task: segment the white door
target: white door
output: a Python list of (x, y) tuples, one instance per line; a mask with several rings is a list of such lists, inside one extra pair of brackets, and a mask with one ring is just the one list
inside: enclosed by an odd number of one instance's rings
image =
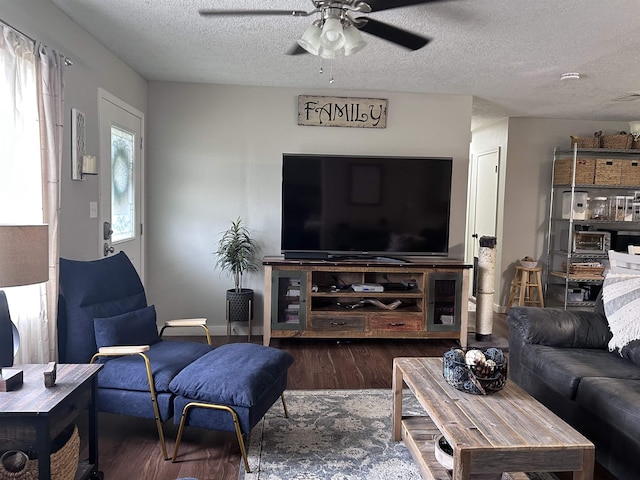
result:
[(106, 256), (123, 251), (128, 255), (143, 280), (144, 263), (143, 220), (144, 216), (143, 193), (143, 146), (142, 135), (144, 124), (144, 117), (142, 113), (100, 88), (99, 92), (100, 140), (100, 174), (99, 203), (100, 207), (99, 240), (99, 248), (100, 256)]
[(477, 290), (477, 261), (479, 253), (479, 239), (484, 236), (496, 236), (497, 220), (498, 194), (499, 164), (499, 149), (483, 153), (477, 155), (476, 166), (475, 193), (475, 210), (472, 237), (474, 264), (473, 293), (474, 297)]

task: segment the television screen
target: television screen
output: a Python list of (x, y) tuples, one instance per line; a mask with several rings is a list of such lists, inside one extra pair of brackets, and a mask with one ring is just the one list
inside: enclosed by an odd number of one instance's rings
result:
[(396, 255), (447, 256), (448, 248), (452, 163), (452, 158), (283, 154), (282, 187), (281, 250), (289, 258), (323, 258), (329, 255), (360, 255), (391, 256)]

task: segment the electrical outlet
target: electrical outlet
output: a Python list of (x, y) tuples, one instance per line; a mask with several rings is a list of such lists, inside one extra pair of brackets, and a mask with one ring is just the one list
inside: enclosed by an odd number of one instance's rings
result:
[(97, 218), (98, 216), (98, 206), (97, 202), (93, 201), (91, 202), (90, 203), (90, 218)]

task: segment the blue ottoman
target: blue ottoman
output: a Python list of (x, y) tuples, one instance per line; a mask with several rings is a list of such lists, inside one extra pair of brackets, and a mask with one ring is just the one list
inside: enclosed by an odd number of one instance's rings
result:
[(180, 424), (172, 461), (175, 462), (184, 426), (236, 432), (245, 464), (246, 471), (250, 472), (245, 450), (243, 436), (253, 428), (280, 396), (287, 416), (283, 393), (287, 385), (287, 372), (293, 361), (293, 357), (288, 353), (275, 348), (247, 343), (238, 343), (221, 346), (206, 354), (190, 364), (174, 377), (169, 385), (169, 390), (176, 395), (174, 401), (175, 423)]

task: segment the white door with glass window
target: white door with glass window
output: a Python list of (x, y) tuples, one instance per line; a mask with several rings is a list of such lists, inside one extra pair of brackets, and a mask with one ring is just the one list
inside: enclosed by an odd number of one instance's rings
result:
[(100, 208), (99, 227), (99, 256), (104, 257), (123, 251), (128, 255), (142, 279), (144, 270), (143, 215), (143, 150), (142, 135), (144, 118), (142, 113), (100, 88), (99, 110), (100, 122), (100, 178), (99, 201)]

